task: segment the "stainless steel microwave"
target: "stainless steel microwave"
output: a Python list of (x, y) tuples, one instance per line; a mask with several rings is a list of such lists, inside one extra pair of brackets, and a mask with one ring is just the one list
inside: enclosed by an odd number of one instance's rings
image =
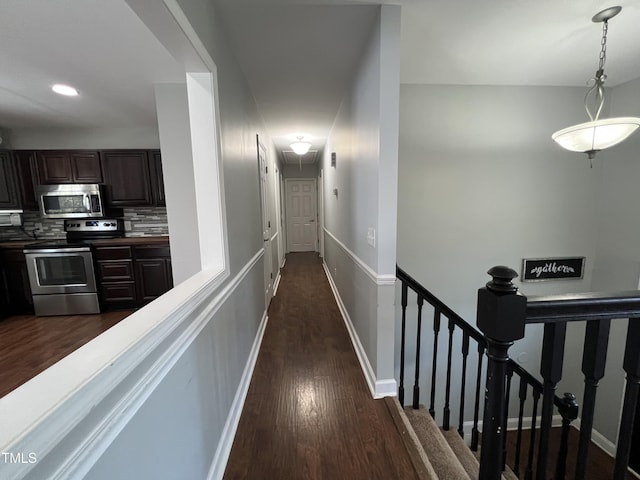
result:
[(64, 184), (60, 185), (41, 185), (37, 187), (37, 195), (40, 213), (43, 218), (48, 218), (52, 219), (61, 218), (99, 218), (105, 216), (104, 197), (101, 185), (97, 184)]

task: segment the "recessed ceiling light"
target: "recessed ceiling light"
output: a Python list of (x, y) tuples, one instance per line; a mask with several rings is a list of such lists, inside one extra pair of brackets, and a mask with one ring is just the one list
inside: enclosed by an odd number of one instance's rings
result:
[(78, 91), (74, 88), (70, 86), (62, 84), (56, 84), (51, 87), (53, 91), (61, 95), (70, 96), (76, 96), (78, 95)]

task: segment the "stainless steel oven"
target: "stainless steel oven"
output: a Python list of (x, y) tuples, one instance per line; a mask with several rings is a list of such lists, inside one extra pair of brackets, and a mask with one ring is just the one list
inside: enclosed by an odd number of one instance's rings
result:
[(100, 309), (98, 300), (92, 251), (90, 245), (55, 242), (46, 242), (27, 246), (24, 251), (36, 315), (59, 315), (99, 313)]
[(123, 220), (119, 219), (81, 219), (76, 220), (65, 220), (66, 239), (39, 242), (25, 246), (24, 250), (34, 306), (35, 314), (39, 316), (54, 315), (94, 314), (100, 311), (94, 265), (92, 239), (118, 238), (124, 236)]

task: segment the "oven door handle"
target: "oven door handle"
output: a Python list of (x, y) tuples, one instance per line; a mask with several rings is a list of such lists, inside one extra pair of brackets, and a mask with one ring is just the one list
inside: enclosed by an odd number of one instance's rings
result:
[(84, 194), (83, 197), (83, 203), (87, 213), (91, 213), (91, 203), (89, 194)]

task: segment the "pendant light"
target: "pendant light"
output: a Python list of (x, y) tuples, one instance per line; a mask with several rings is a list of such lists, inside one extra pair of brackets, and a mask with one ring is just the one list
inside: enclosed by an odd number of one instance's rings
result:
[[(588, 154), (589, 159), (593, 159), (597, 152), (615, 145), (623, 141), (633, 133), (640, 125), (640, 117), (623, 117), (599, 119), (604, 102), (604, 83), (606, 79), (604, 72), (604, 66), (606, 59), (606, 47), (608, 27), (608, 21), (619, 13), (623, 7), (615, 6), (601, 11), (592, 17), (593, 23), (603, 23), (603, 32), (601, 42), (601, 49), (598, 68), (594, 78), (590, 79), (588, 84), (592, 84), (585, 94), (584, 101), (584, 106), (591, 121), (565, 128), (554, 133), (551, 138), (565, 149)], [(591, 100), (594, 105), (594, 112), (588, 107)]]
[(309, 150), (311, 146), (311, 144), (307, 142), (302, 142), (302, 141), (304, 137), (303, 136), (299, 136), (297, 137), (298, 141), (297, 142), (290, 144), (290, 147), (294, 152), (295, 153), (299, 155), (305, 155)]

